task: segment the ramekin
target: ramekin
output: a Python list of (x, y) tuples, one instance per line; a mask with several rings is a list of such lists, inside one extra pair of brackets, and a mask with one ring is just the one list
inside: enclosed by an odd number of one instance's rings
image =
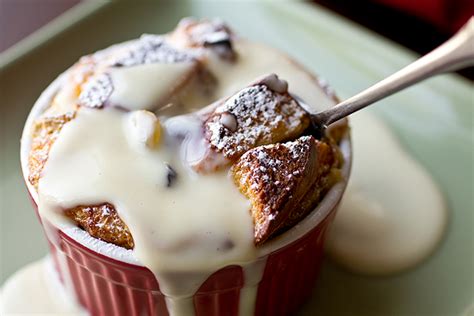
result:
[[(92, 315), (115, 315), (132, 316), (151, 315), (164, 316), (169, 315), (164, 295), (160, 291), (158, 282), (150, 270), (138, 263), (130, 252), (109, 243), (106, 248), (96, 245), (105, 243), (91, 237), (80, 229), (63, 230), (40, 218), (50, 245), (50, 249), (56, 268), (65, 287), (78, 302)], [(336, 213), (337, 207), (346, 187), (352, 160), (350, 138), (347, 134), (339, 144), (345, 160), (342, 170), (343, 180), (336, 184), (330, 189), (314, 211), (294, 227), (263, 245), (259, 250), (259, 260), (264, 260), (265, 264), (262, 280), (258, 283), (254, 315), (291, 315), (309, 296), (314, 286), (322, 260), (325, 234)], [(244, 276), (241, 266), (231, 265), (223, 268), (210, 276), (193, 296), (195, 312), (196, 316), (206, 316), (239, 315), (240, 292), (244, 285)], [(28, 180), (28, 155), (31, 143), (31, 127), (33, 122), (49, 104), (51, 99), (60, 86), (65, 75), (61, 75), (46, 89), (32, 108), (24, 129), (21, 142), (21, 162), (24, 178), (35, 209), (38, 215), (37, 193)]]

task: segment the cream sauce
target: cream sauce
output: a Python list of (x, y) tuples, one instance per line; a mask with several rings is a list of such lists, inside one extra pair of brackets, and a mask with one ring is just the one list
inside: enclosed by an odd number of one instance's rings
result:
[(377, 118), (365, 111), (351, 116), (352, 138), (354, 154), (352, 172), (347, 188), (336, 217), (327, 237), (327, 251), (335, 261), (352, 270), (363, 274), (380, 275), (395, 273), (414, 266), (431, 254), (443, 236), (447, 220), (447, 213), (444, 200), (438, 187), (423, 167), (407, 154), (387, 127)]
[(112, 68), (109, 72), (114, 89), (109, 99), (110, 103), (130, 110), (151, 109), (164, 104), (177, 89), (191, 79), (196, 70), (196, 64), (192, 62), (183, 62), (179, 63), (157, 63), (126, 67)]
[(38, 261), (30, 264), (18, 271), (8, 279), (0, 290), (0, 315), (37, 314), (51, 315), (52, 314), (76, 316), (84, 316), (88, 314), (80, 305), (76, 303), (73, 297), (68, 296), (55, 271), (50, 256)]
[[(139, 137), (130, 137), (130, 116), (137, 112), (128, 113), (109, 107), (101, 110), (81, 109), (73, 121), (64, 126), (60, 136), (53, 146), (39, 182), (38, 201), (40, 215), (47, 218), (65, 231), (70, 230), (73, 225), (61, 215), (62, 209), (78, 205), (89, 205), (107, 202), (114, 204), (121, 217), (128, 226), (135, 240), (134, 256), (154, 273), (160, 285), (160, 289), (167, 297), (166, 302), (171, 315), (191, 315), (194, 310), (192, 297), (199, 287), (212, 273), (230, 264), (241, 264), (246, 282), (241, 294), (240, 309), (242, 314), (252, 314), (256, 299), (256, 290), (261, 279), (266, 258), (257, 259), (257, 251), (253, 242), (253, 223), (249, 212), (250, 204), (238, 191), (226, 171), (202, 176), (189, 171), (175, 138), (173, 127), (163, 119), (164, 135), (156, 149), (133, 145), (138, 140), (144, 141), (140, 130)], [(216, 99), (232, 94), (260, 76), (273, 72), (289, 82), (290, 90), (315, 107), (320, 109), (335, 104), (317, 85), (314, 79), (285, 56), (264, 46), (241, 40), (235, 45), (239, 58), (237, 64), (229, 64), (210, 54), (208, 67), (218, 80), (218, 86), (213, 96), (204, 104), (185, 104), (189, 110), (209, 104)], [(117, 85), (109, 102), (134, 109), (148, 108), (162, 96), (155, 93), (155, 84), (146, 84), (148, 80), (155, 82), (162, 74), (162, 65), (143, 65), (113, 71), (120, 71), (119, 75), (112, 73), (111, 78), (114, 83), (121, 82)], [(172, 166), (178, 175), (174, 184), (168, 187), (168, 165)], [(192, 128), (195, 123), (189, 122), (190, 139), (196, 139), (200, 129)], [(176, 67), (180, 68), (175, 79), (182, 78), (188, 68), (173, 64), (170, 69)], [(166, 82), (158, 86), (162, 94), (171, 89), (172, 83)], [(148, 79), (142, 80), (142, 75)]]
[(322, 110), (335, 105), (334, 100), (326, 95), (323, 89), (319, 86), (314, 85), (316, 78), (311, 77), (306, 70), (304, 70), (292, 60), (278, 51), (262, 44), (252, 43), (243, 40), (235, 42), (235, 48), (238, 54), (237, 66), (234, 66), (219, 59), (215, 56), (210, 56), (211, 60), (209, 67), (210, 71), (220, 78), (215, 95), (219, 98), (230, 95), (243, 88), (250, 82), (263, 75), (271, 73), (275, 73), (282, 79), (287, 81), (290, 92), (302, 98), (309, 105), (315, 109)]

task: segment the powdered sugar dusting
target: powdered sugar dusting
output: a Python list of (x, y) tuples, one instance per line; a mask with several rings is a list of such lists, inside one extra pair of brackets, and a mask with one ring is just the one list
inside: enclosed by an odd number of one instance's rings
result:
[[(177, 63), (194, 61), (197, 53), (190, 50), (178, 50), (165, 41), (164, 36), (154, 35), (149, 35), (145, 34), (139, 39), (127, 45), (118, 48), (117, 54), (106, 62), (106, 67), (127, 67), (153, 63)], [(79, 98), (79, 105), (95, 108), (99, 108), (103, 106), (114, 90), (113, 82), (106, 71), (103, 74), (91, 79), (84, 85), (83, 90)]]
[[(211, 146), (216, 150), (223, 153), (227, 157), (237, 157), (252, 148), (258, 145), (267, 144), (275, 142), (275, 132), (283, 133), (297, 129), (302, 123), (302, 119), (308, 114), (289, 95), (277, 93), (271, 90), (265, 85), (256, 85), (244, 89), (239, 92), (217, 108), (214, 114), (210, 117), (206, 123), (206, 128)], [(223, 115), (227, 116), (232, 115), (237, 123), (237, 128), (234, 130), (228, 128), (220, 119)]]
[[(303, 136), (296, 140), (284, 143), (273, 144), (257, 147), (248, 151), (240, 158), (239, 163), (245, 168), (249, 168), (250, 172), (240, 179), (241, 186), (250, 181), (252, 189), (257, 189), (259, 186), (272, 184), (278, 186), (283, 182), (271, 176), (277, 174), (282, 177), (288, 179), (302, 175), (300, 170), (288, 168), (288, 158), (295, 162), (299, 159), (304, 158), (309, 151), (312, 136)], [(258, 164), (258, 167), (255, 167), (255, 160)], [(275, 155), (275, 152), (280, 154)]]
[(173, 47), (167, 42), (163, 36), (157, 35), (143, 34), (140, 39), (134, 42), (121, 54), (116, 58), (111, 61), (112, 66), (118, 67), (127, 66), (132, 66), (151, 63), (170, 63), (189, 62), (195, 60), (196, 52), (192, 52), (191, 50), (179, 50)]
[(288, 149), (291, 155), (292, 160), (293, 159), (298, 159), (298, 157), (301, 157), (303, 153), (308, 151), (310, 144), (309, 146), (312, 136), (303, 136), (301, 137), (295, 141), (288, 142), (281, 144), (276, 144), (276, 146), (282, 146)]
[(90, 80), (84, 84), (83, 89), (79, 97), (79, 105), (94, 108), (100, 108), (113, 92), (113, 85), (110, 77), (108, 74), (104, 73)]
[(301, 196), (303, 191), (296, 189), (305, 176), (309, 176), (306, 172), (314, 149), (315, 139), (311, 136), (304, 136), (294, 141), (267, 145), (254, 148), (245, 153), (232, 168), (234, 179), (242, 191), (252, 202), (252, 211), (255, 222), (256, 240), (257, 242), (268, 237), (269, 229), (272, 221), (277, 221), (281, 219), (278, 215), (285, 210), (288, 202), (296, 195)]

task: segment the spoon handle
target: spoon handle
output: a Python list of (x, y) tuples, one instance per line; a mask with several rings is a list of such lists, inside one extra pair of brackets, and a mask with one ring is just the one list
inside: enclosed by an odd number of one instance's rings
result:
[(449, 40), (431, 52), (383, 80), (352, 97), (342, 102), (330, 109), (313, 115), (313, 121), (323, 126), (327, 126), (379, 100), (427, 78), (445, 72), (457, 70), (470, 65), (474, 65), (474, 17), (471, 17), (469, 21)]

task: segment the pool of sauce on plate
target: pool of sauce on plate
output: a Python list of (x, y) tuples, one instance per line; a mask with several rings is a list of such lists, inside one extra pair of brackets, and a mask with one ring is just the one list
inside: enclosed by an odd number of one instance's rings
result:
[(352, 171), (346, 191), (327, 237), (326, 250), (334, 260), (352, 271), (370, 275), (385, 275), (395, 273), (414, 266), (431, 254), (443, 236), (447, 221), (447, 212), (445, 202), (439, 188), (427, 171), (404, 150), (387, 126), (379, 119), (369, 112), (361, 112), (351, 116), (351, 134), (354, 154)]
[(0, 291), (0, 315), (25, 315), (40, 314), (47, 315), (56, 314), (60, 315), (81, 316), (89, 315), (66, 291), (54, 270), (53, 263), (50, 257), (46, 257), (24, 267), (11, 276), (4, 284)]

